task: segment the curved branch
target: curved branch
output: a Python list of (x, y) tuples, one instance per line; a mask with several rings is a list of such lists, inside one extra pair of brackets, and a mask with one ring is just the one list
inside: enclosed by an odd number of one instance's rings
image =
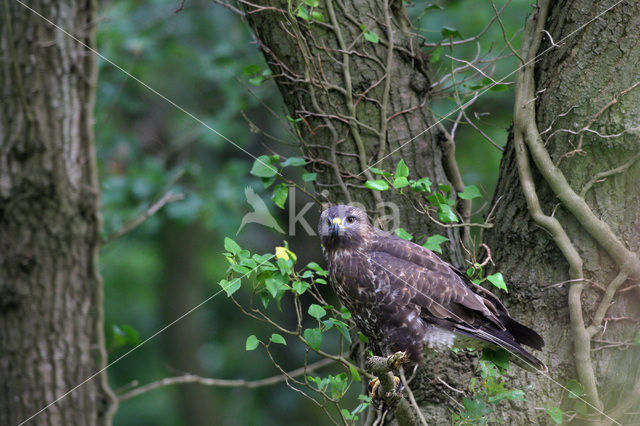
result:
[(262, 379), (251, 381), (240, 379), (231, 380), (225, 379), (208, 378), (188, 373), (180, 376), (164, 378), (133, 389), (118, 396), (118, 401), (125, 401), (150, 391), (163, 387), (180, 384), (197, 383), (205, 386), (220, 387), (240, 387), (252, 389), (267, 386), (274, 385), (285, 381), (289, 377), (298, 377), (306, 373), (322, 368), (335, 362), (334, 360), (326, 358), (308, 366), (299, 368), (286, 373)]

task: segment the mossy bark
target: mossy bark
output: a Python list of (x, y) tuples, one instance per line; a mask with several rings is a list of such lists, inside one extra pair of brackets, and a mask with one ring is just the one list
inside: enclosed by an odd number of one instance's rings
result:
[[(2, 98), (0, 117), (0, 366), (3, 375), (0, 390), (0, 424), (19, 424), (100, 370), (106, 362), (102, 316), (102, 284), (98, 270), (98, 251), (100, 240), (99, 194), (92, 121), (96, 75), (96, 61), (93, 54), (17, 2), (5, 1), (1, 7), (0, 43), (3, 61), (0, 70), (0, 91)], [(110, 424), (114, 403), (104, 374), (100, 374), (48, 408), (33, 420), (38, 424)], [(39, 0), (27, 4), (90, 46), (94, 45), (96, 2), (67, 0), (62, 2)]]

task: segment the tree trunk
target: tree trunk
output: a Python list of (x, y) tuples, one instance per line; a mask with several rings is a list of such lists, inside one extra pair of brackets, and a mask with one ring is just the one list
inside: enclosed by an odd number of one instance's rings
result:
[[(381, 223), (387, 226), (399, 226), (428, 234), (442, 233), (450, 239), (447, 254), (456, 264), (463, 264), (459, 228), (443, 228), (410, 207), (394, 212), (394, 206), (408, 206), (420, 197), (368, 190), (363, 185), (365, 181), (377, 179), (368, 166), (394, 172), (399, 159), (403, 159), (410, 169), (412, 178), (428, 177), (435, 185), (452, 185), (455, 191), (463, 191), (463, 184), (455, 160), (454, 145), (425, 106), (430, 100), (430, 81), (426, 70), (428, 61), (409, 32), (409, 23), (402, 7), (389, 6), (388, 1), (325, 1), (317, 9), (323, 16), (321, 22), (296, 18), (296, 10), (287, 10), (287, 1), (270, 0), (258, 2), (261, 6), (247, 8), (247, 16), (286, 103), (297, 134), (310, 171), (318, 173), (317, 187), (330, 202), (359, 203), (376, 218), (397, 214), (400, 223)], [(379, 43), (366, 41), (362, 27), (379, 35)], [(468, 203), (461, 201), (464, 217), (468, 218)]]
[[(522, 44), (534, 54), (544, 54), (535, 72), (535, 91), (525, 98), (534, 82), (532, 68), (524, 68), (519, 74), (516, 101), (515, 138), (509, 142), (501, 166), (499, 185), (494, 196), (495, 228), (486, 234), (497, 267), (511, 281), (507, 304), (518, 319), (541, 331), (548, 343), (541, 357), (549, 364), (551, 378), (515, 370), (511, 387), (525, 389), (527, 402), (501, 405), (501, 416), (510, 423), (545, 423), (551, 420), (540, 407), (561, 405), (570, 416), (588, 406), (579, 400), (569, 398), (563, 387), (569, 379), (578, 379), (585, 388), (584, 400), (596, 408), (591, 411), (610, 410), (618, 417), (634, 403), (635, 392), (639, 395), (637, 349), (608, 348), (597, 340), (630, 343), (637, 328), (638, 304), (630, 290), (615, 297), (609, 310), (604, 289), (613, 284), (624, 288), (634, 283), (623, 275), (637, 279), (640, 266), (634, 253), (638, 251), (639, 195), (637, 184), (640, 172), (637, 161), (640, 84), (638, 35), (628, 28), (638, 28), (638, 3), (626, 2), (589, 23), (610, 4), (585, 1), (557, 2), (543, 23), (555, 42), (567, 37), (560, 47), (552, 47), (548, 37), (538, 51), (542, 29), (534, 18)], [(408, 32), (408, 24), (402, 9), (394, 3), (367, 1), (336, 2), (328, 0), (317, 8), (323, 18), (308, 20), (282, 2), (266, 1), (245, 11), (280, 88), (301, 141), (301, 147), (331, 201), (364, 202), (371, 213), (384, 197), (401, 207), (401, 224), (411, 231), (444, 232), (412, 208), (412, 200), (395, 195), (374, 193), (362, 188), (363, 178), (372, 179), (365, 169), (369, 164), (390, 171), (402, 157), (417, 176), (428, 176), (437, 184), (453, 182), (457, 190), (462, 183), (450, 157), (451, 147), (442, 128), (431, 128), (434, 120), (427, 109), (429, 80), (424, 59)], [(429, 364), (412, 387), (430, 424), (449, 419), (450, 399), (460, 397), (443, 386), (439, 378), (463, 390), (473, 368), (461, 352), (453, 362), (444, 357)], [(523, 192), (523, 167), (531, 162), (536, 193)], [(537, 124), (545, 145), (538, 146), (526, 131)], [(552, 180), (563, 172), (577, 198)], [(560, 232), (551, 236), (540, 227), (557, 219)], [(382, 35), (377, 45), (364, 40), (364, 30)], [(545, 146), (559, 170), (546, 166), (543, 156)], [(624, 165), (603, 182), (598, 174)], [(460, 262), (454, 245), (448, 259)], [(539, 200), (545, 215), (535, 210), (535, 197)], [(533, 149), (537, 154), (529, 159), (525, 149)], [(570, 268), (566, 257), (575, 251), (574, 257)], [(598, 227), (611, 240), (593, 232)], [(581, 203), (581, 192), (586, 192), (586, 204)], [(527, 122), (523, 111), (534, 113)], [(536, 12), (547, 9), (543, 0)], [(606, 322), (596, 320), (604, 311)], [(622, 396), (623, 404), (613, 407)]]
[[(109, 424), (115, 406), (103, 372), (70, 394), (66, 393), (100, 370), (106, 362), (102, 322), (102, 284), (98, 270), (99, 231), (100, 227), (99, 198), (92, 125), (96, 71), (95, 57), (82, 46), (18, 3), (8, 0), (3, 2), (0, 43), (3, 60), (0, 81), (2, 108), (0, 112), (0, 315), (0, 369), (3, 373), (0, 389), (0, 424), (17, 424), (35, 416), (37, 424)], [(95, 1), (29, 1), (30, 6), (90, 46), (94, 46)]]
[[(639, 382), (638, 349), (629, 345), (637, 331), (640, 312), (637, 295), (628, 290), (615, 295), (600, 328), (593, 322), (598, 306), (606, 295), (604, 289), (617, 284), (621, 289), (636, 282), (638, 276), (613, 282), (622, 267), (607, 243), (591, 231), (581, 214), (566, 201), (566, 195), (550, 184), (549, 169), (536, 155), (529, 155), (535, 187), (543, 212), (557, 218), (581, 258), (584, 279), (573, 280), (567, 260), (550, 234), (531, 218), (520, 185), (515, 143), (511, 139), (502, 162), (500, 178), (493, 202), (497, 204), (495, 225), (488, 236), (497, 267), (511, 280), (510, 306), (516, 315), (542, 332), (547, 344), (543, 359), (548, 363), (551, 376), (562, 385), (574, 378), (585, 387), (585, 400), (626, 424), (632, 418), (621, 413), (637, 410), (639, 398), (632, 393)], [(640, 193), (637, 186), (640, 179), (639, 146), (640, 105), (639, 34), (626, 29), (639, 27), (640, 7), (637, 2), (624, 2), (577, 32), (574, 36), (568, 36), (612, 5), (610, 1), (558, 1), (550, 11), (545, 27), (556, 44), (565, 37), (560, 47), (552, 48), (549, 38), (545, 37), (537, 53), (543, 55), (535, 70), (535, 122), (544, 146), (572, 189), (610, 230), (613, 238), (636, 254), (640, 245)], [(509, 417), (518, 423), (537, 422), (540, 415), (534, 408), (546, 404), (562, 407), (569, 414), (582, 402), (566, 398), (569, 394), (544, 376), (521, 378), (521, 385), (532, 384), (534, 388), (527, 393), (526, 411)], [(597, 395), (589, 394), (589, 368), (593, 369)], [(594, 325), (594, 337), (579, 336)], [(627, 396), (631, 398), (614, 409), (617, 403)], [(516, 113), (529, 99), (525, 96)], [(603, 417), (596, 417), (596, 421), (611, 421)], [(637, 409), (628, 411), (630, 401)]]

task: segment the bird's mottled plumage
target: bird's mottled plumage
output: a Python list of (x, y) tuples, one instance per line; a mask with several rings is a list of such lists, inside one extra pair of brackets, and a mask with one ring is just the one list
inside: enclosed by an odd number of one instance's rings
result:
[(544, 344), (543, 339), (536, 332), (512, 319), (504, 306), (493, 293), (473, 283), (462, 273), (426, 248), (373, 227), (362, 210), (350, 206), (338, 205), (325, 210), (321, 215), (318, 227), (324, 254), (328, 262), (331, 282), (340, 300), (351, 312), (359, 328), (369, 338), (373, 351), (379, 353), (398, 350), (407, 351), (412, 361), (421, 362), (424, 348), (439, 349), (452, 346), (454, 342), (464, 341), (463, 346), (469, 346), (472, 341), (485, 345), (503, 347), (514, 355), (516, 363), (528, 369), (546, 369), (544, 364), (523, 348), (523, 344), (540, 350)]

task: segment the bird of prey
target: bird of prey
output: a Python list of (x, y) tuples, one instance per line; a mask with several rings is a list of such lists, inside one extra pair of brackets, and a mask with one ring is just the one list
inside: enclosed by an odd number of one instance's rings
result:
[(325, 210), (320, 217), (318, 229), (329, 270), (331, 283), (342, 304), (349, 309), (357, 325), (368, 338), (372, 351), (378, 355), (383, 355), (396, 351), (405, 351), (413, 362), (420, 363), (425, 349), (440, 350), (452, 347), (500, 347), (508, 350), (516, 364), (530, 371), (546, 370), (546, 366), (521, 345), (525, 345), (540, 350), (544, 345), (543, 339), (539, 334), (510, 317), (508, 311), (494, 294), (482, 287), (471, 282), (467, 276), (426, 248), (373, 227), (364, 211), (351, 206), (338, 205)]

